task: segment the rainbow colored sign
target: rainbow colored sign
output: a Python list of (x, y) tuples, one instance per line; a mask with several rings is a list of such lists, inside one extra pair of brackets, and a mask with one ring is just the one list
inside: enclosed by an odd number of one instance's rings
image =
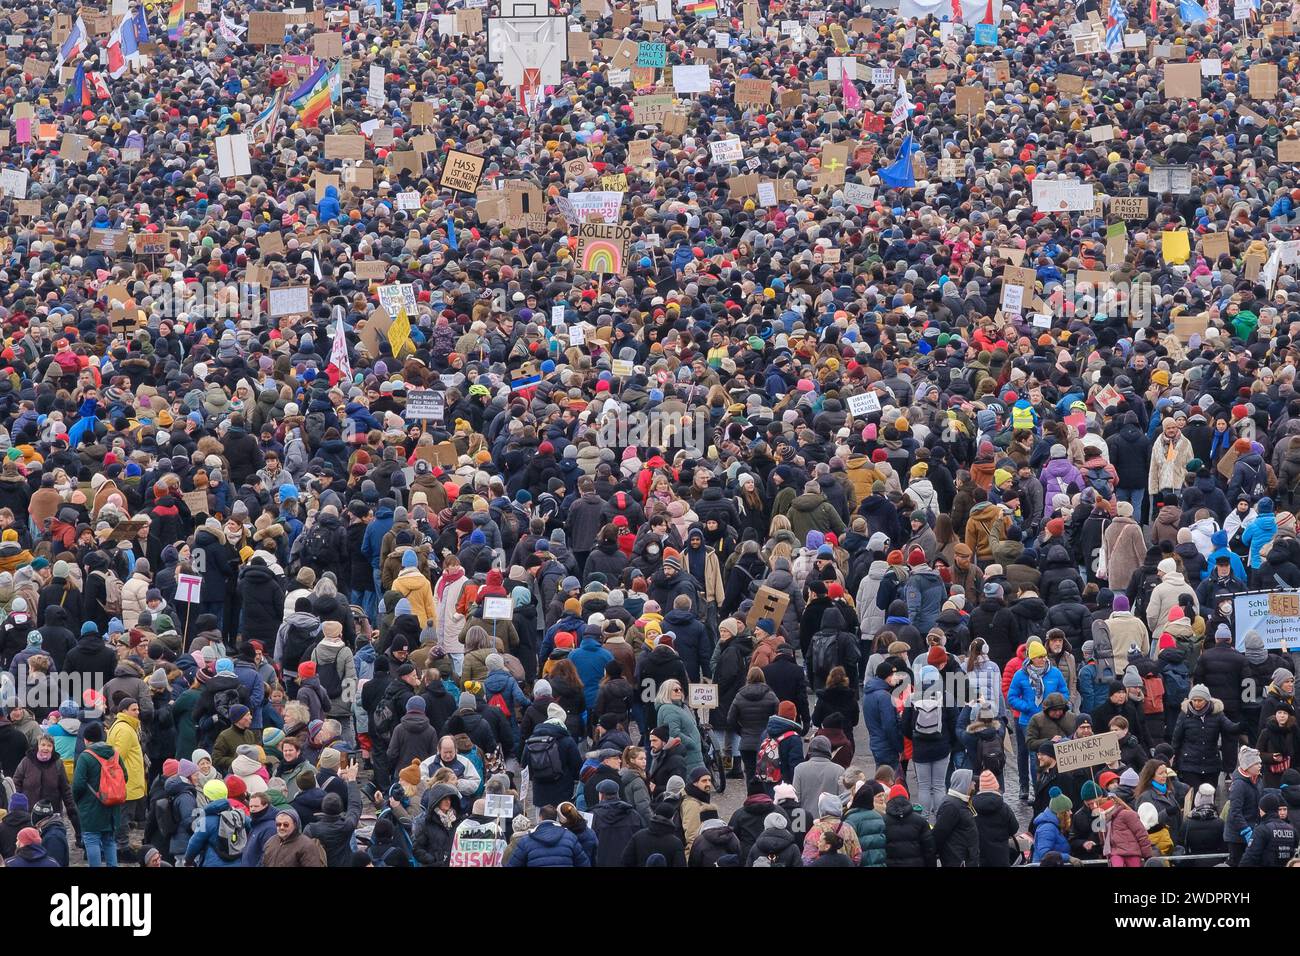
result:
[(578, 268), (586, 272), (608, 275), (623, 275), (628, 247), (631, 237), (631, 227), (615, 224), (590, 222), (580, 224), (578, 228), (578, 243), (576, 255)]

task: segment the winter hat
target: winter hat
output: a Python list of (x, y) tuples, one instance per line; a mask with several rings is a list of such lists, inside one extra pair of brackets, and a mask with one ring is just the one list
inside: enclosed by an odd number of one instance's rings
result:
[(909, 798), (908, 792), (905, 786), (901, 783), (895, 783), (888, 793), (888, 797), (891, 801), (897, 797)]
[(1259, 766), (1262, 762), (1259, 752), (1253, 748), (1247, 747), (1241, 747), (1238, 752), (1238, 769), (1245, 770), (1253, 766)]
[(1091, 780), (1086, 780), (1082, 786), (1080, 792), (1081, 800), (1085, 802), (1102, 798), (1104, 793), (1099, 785)]
[(229, 709), (230, 718), (232, 723), (236, 723), (244, 717), (249, 715), (250, 711), (247, 706), (240, 704), (232, 704)]
[(1050, 798), (1048, 804), (1049, 807), (1054, 813), (1059, 814), (1073, 810), (1074, 806), (1072, 800), (1057, 787), (1052, 787), (1049, 791)]
[(1279, 667), (1273, 673), (1271, 680), (1272, 683), (1279, 686), (1286, 681), (1295, 679), (1293, 673), (1289, 670), (1283, 667)]
[(773, 794), (773, 799), (778, 802), (789, 800), (798, 800), (797, 793), (792, 784), (787, 783), (778, 784), (774, 789)]
[(216, 662), (215, 671), (217, 674), (228, 673), (233, 674), (234, 670), (234, 662), (229, 658), (221, 658)]
[[(477, 699), (474, 694), (468, 691), (463, 691), (458, 698), (458, 709), (477, 710)], [(548, 717), (552, 716), (548, 712)]]
[(764, 827), (767, 829), (775, 829), (782, 830), (787, 829), (788, 822), (785, 816), (779, 812), (773, 811), (765, 816), (764, 821)]
[(1177, 566), (1174, 560), (1170, 558), (1166, 558), (1157, 563), (1157, 570), (1160, 575), (1172, 574), (1176, 572)]
[(1036, 640), (1029, 641), (1026, 651), (1026, 659), (1033, 660), (1047, 657), (1047, 652), (1043, 644)]
[(1139, 818), (1144, 828), (1149, 831), (1156, 827), (1159, 821), (1159, 812), (1153, 804), (1149, 803), (1145, 803), (1138, 806), (1138, 812)]
[(1122, 612), (1128, 612), (1130, 609), (1130, 602), (1125, 594), (1115, 594), (1112, 606), (1113, 611)]
[(315, 677), (317, 673), (317, 667), (315, 662), (308, 660), (300, 663), (297, 671), (299, 680), (304, 681)]
[(778, 716), (788, 720), (793, 721), (797, 719), (797, 710), (795, 704), (791, 701), (782, 701), (778, 708)]
[(210, 802), (225, 799), (229, 796), (228, 789), (224, 781), (220, 779), (213, 779), (204, 784), (203, 788), (203, 792)]
[(553, 697), (553, 690), (548, 680), (540, 679), (533, 684), (533, 694), (534, 698), (543, 697)]
[(997, 792), (1000, 790), (997, 779), (991, 770), (985, 770), (980, 774), (979, 783), (980, 792)]
[(1214, 637), (1216, 641), (1223, 642), (1230, 641), (1232, 638), (1231, 632), (1227, 625), (1221, 622), (1216, 629)]
[(921, 548), (913, 547), (908, 555), (908, 562), (909, 566), (914, 567), (920, 566), (925, 564), (926, 560), (924, 552)]
[(1167, 632), (1161, 634), (1158, 643), (1158, 649), (1161, 650), (1173, 649), (1176, 647), (1176, 643), (1172, 635)]
[(411, 549), (405, 551), (402, 556), (402, 568), (410, 568), (417, 567), (418, 563), (418, 555), (415, 550)]
[(1001, 599), (1004, 595), (1003, 589), (998, 583), (989, 582), (984, 585), (983, 593), (986, 598), (990, 598)]
[(1195, 684), (1188, 693), (1189, 700), (1201, 700), (1208, 703), (1212, 701), (1212, 695), (1208, 688), (1205, 684)]
[(1125, 689), (1134, 688), (1140, 688), (1144, 685), (1142, 679), (1135, 667), (1130, 666), (1125, 669), (1122, 679), (1122, 683)]
[(1207, 783), (1203, 783), (1197, 789), (1194, 799), (1193, 809), (1203, 807), (1214, 808), (1216, 792), (1214, 786)]
[(818, 799), (818, 817), (832, 817), (839, 818), (842, 813), (842, 805), (840, 799), (836, 796), (832, 794), (823, 792)]
[(426, 709), (426, 703), (423, 697), (418, 695), (412, 695), (408, 700), (405, 709), (406, 713), (424, 713)]

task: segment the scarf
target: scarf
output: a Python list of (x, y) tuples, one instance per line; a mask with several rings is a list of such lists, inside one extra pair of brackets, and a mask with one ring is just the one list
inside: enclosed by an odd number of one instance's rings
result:
[(1044, 695), (1044, 684), (1043, 680), (1044, 672), (1039, 672), (1038, 668), (1030, 663), (1025, 669), (1033, 690), (1035, 704), (1041, 706)]

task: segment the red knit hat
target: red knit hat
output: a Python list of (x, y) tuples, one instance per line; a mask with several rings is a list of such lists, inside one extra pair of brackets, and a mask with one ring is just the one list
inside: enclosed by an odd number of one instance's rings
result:
[(783, 701), (779, 704), (778, 711), (778, 716), (792, 721), (797, 719), (797, 712), (795, 704), (791, 701)]
[(1246, 405), (1242, 404), (1233, 405), (1232, 414), (1233, 419), (1242, 419), (1248, 417), (1248, 409)]
[(1176, 647), (1176, 643), (1172, 635), (1165, 631), (1161, 636), (1158, 643), (1158, 650), (1173, 649)]
[(930, 649), (927, 655), (927, 664), (940, 668), (946, 666), (948, 659), (948, 655), (945, 649), (939, 645), (934, 645)]
[(297, 668), (297, 672), (299, 680), (306, 680), (316, 676), (317, 670), (315, 662), (309, 660), (300, 663)]
[(918, 547), (913, 547), (908, 555), (908, 564), (913, 567), (919, 566), (925, 564), (925, 555), (923, 550)]
[(1237, 452), (1239, 456), (1249, 454), (1251, 451), (1251, 442), (1245, 438), (1238, 438), (1233, 445), (1233, 449)]
[(1053, 518), (1047, 522), (1046, 528), (1050, 536), (1055, 537), (1063, 536), (1065, 527), (1063, 519), (1059, 518)]
[(887, 563), (891, 565), (900, 565), (904, 563), (904, 559), (902, 551), (899, 549), (894, 549), (887, 554)]
[(902, 797), (907, 798), (909, 795), (905, 786), (901, 783), (897, 783), (888, 791), (888, 798), (891, 800), (897, 797)]
[(887, 455), (884, 449), (877, 448), (872, 454), (872, 459), (873, 463), (879, 463), (887, 461)]

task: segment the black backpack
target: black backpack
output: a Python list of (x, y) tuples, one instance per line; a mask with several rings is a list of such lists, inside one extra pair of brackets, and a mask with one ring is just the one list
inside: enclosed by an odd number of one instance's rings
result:
[(319, 626), (314, 630), (309, 631), (301, 627), (290, 625), (287, 630), (282, 653), (282, 664), (285, 670), (296, 672), (298, 667), (310, 654), (318, 642)]
[(232, 726), (234, 722), (231, 718), (230, 711), (231, 707), (241, 702), (238, 688), (228, 688), (215, 692), (213, 700), (214, 714), (217, 722), (226, 727)]
[(526, 740), (524, 762), (534, 781), (546, 784), (559, 782), (563, 777), (563, 763), (560, 751), (559, 738), (553, 735), (535, 735)]
[(170, 838), (179, 830), (179, 822), (173, 800), (167, 796), (162, 796), (155, 802), (154, 807), (155, 824), (159, 833), (163, 836)]
[(976, 749), (977, 772), (988, 770), (996, 776), (1001, 775), (1005, 767), (1005, 753), (1000, 735), (996, 735), (992, 737), (980, 737)]
[(371, 729), (381, 735), (389, 735), (400, 718), (395, 710), (392, 697), (385, 695), (376, 705), (371, 717)]
[(819, 631), (814, 634), (812, 639), (809, 656), (813, 675), (822, 680), (839, 662), (838, 648), (839, 640), (839, 632)]
[(322, 688), (328, 696), (331, 702), (339, 700), (342, 696), (343, 682), (338, 666), (338, 657), (330, 662), (318, 662), (317, 677)]

